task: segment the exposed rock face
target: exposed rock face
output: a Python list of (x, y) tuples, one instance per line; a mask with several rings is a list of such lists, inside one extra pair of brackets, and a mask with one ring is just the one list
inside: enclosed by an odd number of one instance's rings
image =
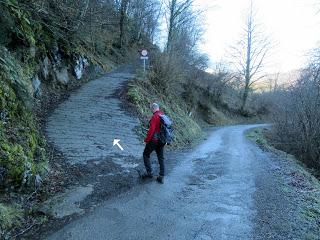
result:
[(59, 51), (58, 43), (56, 42), (54, 42), (52, 46), (51, 50), (53, 57), (53, 59), (55, 63), (55, 65), (59, 65), (60, 64), (62, 60), (61, 55)]
[(76, 64), (74, 68), (74, 72), (77, 79), (80, 80), (82, 77), (84, 73), (86, 67), (90, 65), (89, 64), (86, 58), (80, 57), (76, 59)]
[(105, 71), (101, 66), (97, 65), (96, 66), (95, 64), (94, 69), (93, 71), (98, 74), (102, 75), (106, 72)]
[(32, 84), (34, 92), (34, 96), (37, 97), (41, 95), (41, 81), (40, 81), (38, 76), (36, 75), (32, 80)]
[(68, 73), (68, 69), (69, 68), (65, 67), (59, 70), (57, 69), (53, 71), (55, 71), (56, 79), (58, 82), (63, 84), (66, 85), (69, 83), (70, 79)]
[(66, 85), (70, 82), (70, 80), (68, 72), (68, 67), (62, 64), (59, 53), (56, 50), (56, 52), (53, 56), (52, 62), (47, 55), (42, 62), (39, 74), (40, 79), (44, 81), (51, 81), (60, 83)]
[(85, 57), (77, 56), (74, 57), (74, 62), (73, 66), (70, 66), (70, 63), (67, 58), (63, 60), (59, 51), (57, 44), (53, 44), (51, 51), (51, 57), (45, 56), (43, 60), (40, 65), (40, 70), (39, 70), (37, 78), (32, 79), (33, 88), (35, 93), (37, 95), (41, 92), (38, 92), (38, 85), (41, 84), (41, 81), (45, 81), (50, 82), (50, 84), (58, 83), (59, 84), (68, 85), (71, 81), (75, 79), (80, 80), (83, 76), (85, 72), (87, 67), (90, 65), (88, 60)]
[(69, 216), (76, 213), (80, 214), (84, 213), (84, 209), (81, 208), (79, 203), (92, 193), (94, 189), (92, 185), (89, 185), (85, 186), (81, 186), (70, 189), (65, 192), (55, 196), (55, 197), (43, 203), (39, 210), (44, 213), (56, 218), (60, 219), (64, 217)]
[(31, 46), (29, 50), (30, 56), (33, 58), (35, 58), (37, 49), (35, 46)]
[(43, 80), (48, 80), (51, 66), (51, 63), (48, 57), (46, 56), (43, 61), (41, 65), (40, 74), (42, 75), (40, 75)]

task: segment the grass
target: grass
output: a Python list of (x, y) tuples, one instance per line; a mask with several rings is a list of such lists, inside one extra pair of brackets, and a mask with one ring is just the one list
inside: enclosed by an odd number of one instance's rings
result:
[(169, 95), (165, 95), (157, 91), (151, 84), (148, 80), (137, 79), (129, 83), (127, 93), (127, 98), (131, 105), (135, 110), (138, 114), (141, 121), (141, 126), (139, 130), (138, 128), (138, 133), (141, 138), (143, 138), (148, 128), (148, 121), (152, 115), (150, 109), (150, 105), (153, 101), (159, 103), (161, 110), (171, 118), (174, 124), (174, 131), (175, 137), (172, 146), (176, 148), (181, 147), (195, 143), (201, 139), (204, 135), (201, 128), (194, 118), (188, 115), (187, 107), (183, 100), (177, 96)]
[(247, 130), (246, 137), (248, 138), (252, 141), (256, 143), (258, 146), (263, 147), (266, 149), (270, 150), (271, 148), (271, 144), (270, 146), (267, 140), (264, 136), (263, 132), (266, 131), (266, 128), (255, 128), (248, 131)]
[(283, 191), (290, 194), (295, 193), (299, 195), (300, 200), (298, 209), (300, 218), (304, 220), (310, 230), (306, 236), (306, 239), (316, 239), (320, 236), (313, 233), (320, 232), (320, 183), (318, 179), (313, 176), (310, 170), (297, 159), (292, 155), (286, 153), (273, 147), (272, 143), (268, 139), (266, 136), (269, 130), (266, 128), (255, 128), (257, 129), (252, 129), (247, 132), (246, 135), (250, 140), (254, 142), (263, 149), (277, 154), (280, 158), (284, 160), (285, 167), (282, 167), (281, 169), (283, 176)]
[[(7, 228), (8, 229), (18, 226), (20, 221), (23, 217), (23, 212), (21, 206), (17, 205), (11, 205), (11, 206), (4, 204), (0, 203), (0, 229), (3, 234)], [(0, 237), (4, 237), (2, 236), (0, 234)]]

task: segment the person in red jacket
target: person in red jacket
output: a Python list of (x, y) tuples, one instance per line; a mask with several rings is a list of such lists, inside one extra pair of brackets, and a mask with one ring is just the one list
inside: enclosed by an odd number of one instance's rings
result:
[(153, 178), (152, 168), (151, 165), (150, 160), (150, 156), (153, 151), (156, 151), (157, 156), (160, 167), (160, 172), (158, 178), (157, 176), (157, 180), (160, 184), (164, 182), (164, 175), (165, 171), (164, 166), (164, 144), (160, 143), (159, 138), (160, 130), (161, 126), (160, 117), (163, 113), (160, 111), (159, 106), (156, 102), (151, 105), (151, 110), (153, 111), (153, 115), (149, 122), (149, 129), (147, 133), (146, 137), (144, 141), (146, 145), (143, 154), (144, 164), (146, 169), (146, 173), (141, 177), (146, 178)]

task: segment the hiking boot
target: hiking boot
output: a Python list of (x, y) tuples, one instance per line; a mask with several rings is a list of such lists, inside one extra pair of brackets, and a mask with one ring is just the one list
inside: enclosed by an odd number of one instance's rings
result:
[(158, 176), (157, 179), (156, 179), (158, 183), (163, 184), (164, 182), (164, 177), (162, 176)]
[(141, 175), (141, 178), (144, 179), (148, 179), (149, 177), (149, 179), (153, 178), (153, 177), (152, 173), (143, 173), (145, 174)]

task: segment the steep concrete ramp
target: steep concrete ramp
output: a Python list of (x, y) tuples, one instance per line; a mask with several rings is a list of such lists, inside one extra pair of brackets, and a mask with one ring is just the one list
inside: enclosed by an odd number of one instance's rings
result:
[[(47, 123), (46, 130), (49, 139), (65, 156), (69, 162), (73, 164), (80, 163), (84, 164), (90, 160), (96, 160), (113, 159), (117, 165), (132, 167), (136, 166), (135, 159), (140, 158), (144, 146), (139, 141), (134, 131), (135, 127), (139, 126), (139, 122), (137, 118), (130, 116), (121, 108), (121, 103), (116, 94), (117, 90), (122, 87), (125, 82), (135, 76), (129, 71), (123, 71), (110, 73), (100, 78), (86, 84), (76, 91), (64, 102), (57, 108), (49, 118)], [(113, 146), (113, 138), (121, 139), (120, 143), (124, 150), (122, 152), (117, 146)], [(123, 162), (119, 161), (124, 157), (127, 159), (132, 157), (132, 162)]]

